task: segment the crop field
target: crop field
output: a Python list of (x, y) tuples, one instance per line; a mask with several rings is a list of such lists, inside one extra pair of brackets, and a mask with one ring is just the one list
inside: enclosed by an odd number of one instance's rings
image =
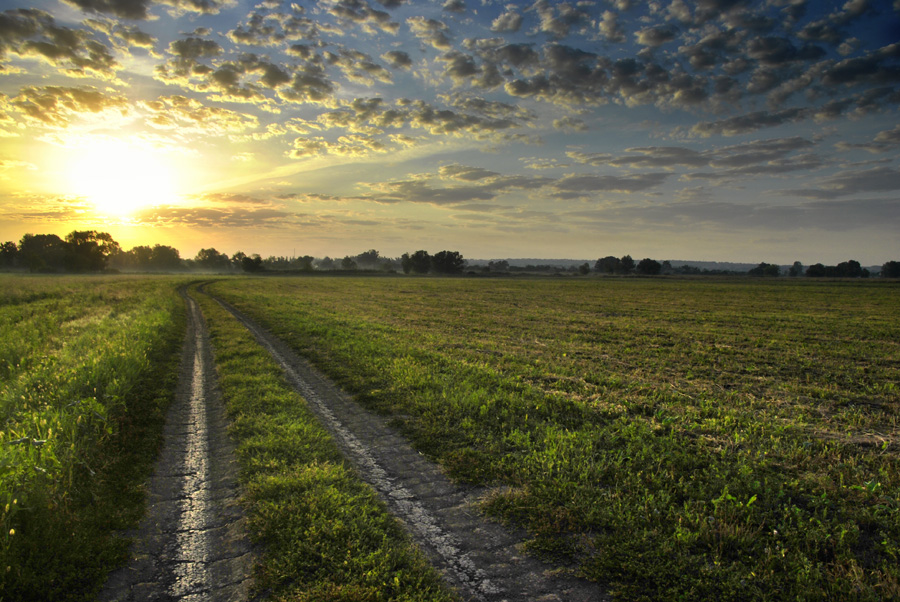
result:
[[(481, 509), (490, 517), (528, 529), (528, 549), (557, 569), (599, 582), (619, 600), (900, 599), (900, 284), (891, 281), (849, 282), (597, 278), (539, 279), (255, 277), (214, 279), (205, 289), (233, 304), (308, 358), (364, 405), (388, 417), (421, 452), (440, 463), (455, 480), (489, 487)], [(165, 412), (175, 391), (185, 327), (184, 277), (62, 277), (7, 275), (0, 280), (0, 599), (93, 600), (109, 570), (125, 561), (128, 545), (120, 530), (134, 527), (145, 509), (143, 487), (159, 446)], [(454, 598), (375, 496), (345, 464), (332, 441), (252, 336), (213, 300), (194, 290), (205, 317), (236, 447), (250, 532), (267, 550), (256, 572), (257, 586), (282, 600), (450, 600)]]
[(114, 532), (133, 524), (143, 512), (141, 484), (150, 468), (158, 445), (163, 416), (174, 386), (183, 329), (184, 306), (170, 278), (32, 277), (0, 276), (0, 518), (0, 600), (46, 600), (93, 599), (109, 568), (125, 558), (127, 543)]
[(208, 287), (287, 341), (368, 406), (391, 417), (420, 450), (439, 461), (458, 480), (495, 486), (483, 509), (492, 516), (527, 527), (530, 551), (607, 586), (624, 600), (720, 599), (895, 599), (900, 597), (900, 487), (898, 420), (900, 405), (900, 287), (895, 283), (627, 279), (551, 280), (266, 278), (221, 280)]

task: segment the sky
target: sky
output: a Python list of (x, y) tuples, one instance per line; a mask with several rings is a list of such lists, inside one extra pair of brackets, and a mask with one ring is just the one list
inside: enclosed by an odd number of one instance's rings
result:
[(279, 256), (341, 257), (372, 249), (392, 258), (405, 252), (453, 250), (473, 259), (520, 257), (592, 259), (608, 255), (691, 260), (834, 264), (851, 258), (872, 266), (900, 258), (900, 0), (637, 1), (349, 0), (300, 1), (188, 0), (0, 0), (0, 241), (87, 229), (109, 232), (124, 247), (168, 243), (190, 258), (201, 248)]

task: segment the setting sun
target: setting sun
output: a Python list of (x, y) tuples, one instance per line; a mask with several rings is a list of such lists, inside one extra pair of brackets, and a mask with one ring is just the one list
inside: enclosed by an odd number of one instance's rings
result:
[(145, 207), (163, 204), (172, 204), (178, 200), (175, 168), (162, 153), (121, 140), (101, 139), (90, 143), (81, 151), (80, 156), (71, 162), (68, 171), (69, 186), (72, 193), (83, 197), (92, 204), (96, 212), (101, 215), (126, 217)]

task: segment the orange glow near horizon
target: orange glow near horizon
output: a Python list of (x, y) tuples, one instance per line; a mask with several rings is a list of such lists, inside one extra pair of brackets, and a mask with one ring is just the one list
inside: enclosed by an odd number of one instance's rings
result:
[(66, 185), (69, 193), (85, 198), (91, 204), (98, 215), (117, 218), (128, 218), (141, 209), (152, 206), (178, 204), (181, 198), (178, 188), (178, 170), (164, 153), (136, 145), (125, 141), (108, 138), (98, 138), (79, 149), (78, 154), (66, 167)]

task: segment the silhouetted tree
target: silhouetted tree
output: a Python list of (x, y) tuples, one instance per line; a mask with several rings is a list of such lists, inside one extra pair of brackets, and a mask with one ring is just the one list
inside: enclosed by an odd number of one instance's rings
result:
[(495, 261), (489, 261), (488, 266), (488, 271), (493, 272), (508, 272), (510, 268), (508, 260), (499, 260)]
[(658, 275), (662, 268), (661, 263), (649, 258), (644, 258), (636, 265), (636, 272), (645, 275)]
[(232, 266), (231, 259), (223, 253), (218, 252), (215, 248), (204, 248), (198, 252), (194, 260), (197, 266), (204, 270), (215, 271), (229, 271)]
[(65, 269), (67, 249), (64, 241), (58, 236), (54, 234), (42, 235), (25, 234), (20, 241), (18, 254), (20, 264), (26, 267), (32, 272), (43, 271), (55, 271)]
[(826, 274), (825, 266), (821, 263), (817, 263), (807, 267), (805, 274), (808, 277), (824, 277)]
[(791, 277), (797, 277), (802, 276), (804, 272), (802, 263), (796, 260), (788, 271), (788, 275)]
[(317, 261), (316, 268), (320, 270), (331, 270), (335, 269), (335, 261), (331, 257), (327, 256)]
[(431, 261), (431, 267), (436, 273), (453, 274), (462, 272), (466, 264), (462, 255), (458, 252), (445, 250), (439, 252), (432, 256)]
[(882, 265), (881, 270), (881, 277), (886, 278), (900, 278), (900, 261), (888, 261)]
[(673, 272), (673, 266), (672, 266), (670, 261), (666, 260), (662, 262), (661, 269), (661, 274), (669, 274)]
[(635, 267), (635, 263), (630, 255), (625, 255), (620, 259), (617, 271), (622, 274), (630, 274), (634, 271)]
[(341, 261), (341, 269), (346, 270), (353, 270), (357, 268), (357, 263), (349, 256), (345, 256)]
[(428, 272), (431, 268), (431, 257), (425, 250), (418, 250), (411, 255), (405, 252), (401, 258), (401, 267), (405, 274), (412, 273), (423, 274)]
[(18, 248), (15, 242), (11, 241), (7, 241), (0, 245), (0, 267), (11, 268), (15, 266), (18, 254)]
[(620, 260), (613, 256), (607, 256), (597, 260), (593, 269), (598, 272), (611, 274), (616, 272), (619, 268)]
[(109, 233), (93, 231), (73, 231), (67, 235), (65, 240), (66, 248), (66, 269), (73, 271), (100, 271), (104, 269), (110, 256), (121, 251), (120, 246)]
[(261, 271), (264, 269), (263, 265), (263, 261), (260, 255), (255, 254), (251, 256), (244, 256), (241, 260), (241, 266), (243, 271), (252, 273)]
[(578, 270), (581, 275), (587, 275), (591, 272), (590, 263), (586, 262), (578, 266)]
[(780, 275), (780, 269), (778, 265), (770, 264), (762, 261), (758, 266), (749, 270), (748, 275), (756, 277), (776, 277)]
[(372, 248), (371, 250), (361, 253), (354, 258), (355, 262), (360, 269), (374, 269), (378, 267), (380, 255), (378, 251)]

